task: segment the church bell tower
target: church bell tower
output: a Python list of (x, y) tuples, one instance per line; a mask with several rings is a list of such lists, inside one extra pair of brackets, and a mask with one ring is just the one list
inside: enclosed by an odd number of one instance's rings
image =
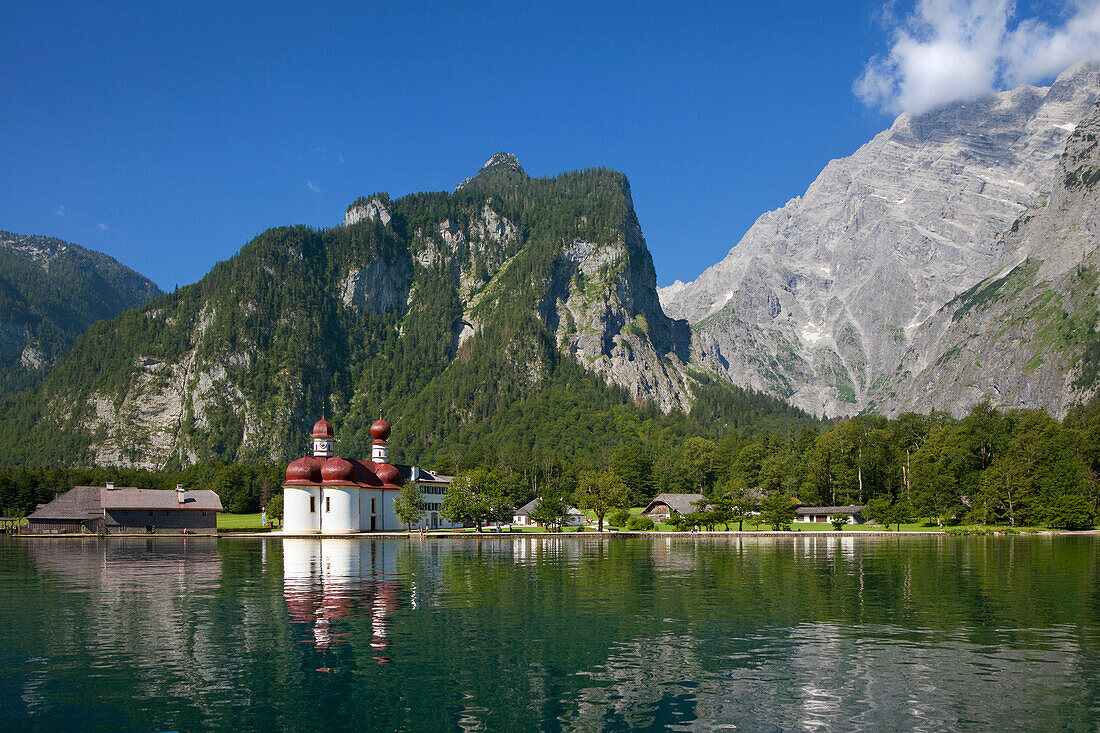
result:
[(322, 417), (313, 427), (313, 455), (316, 457), (328, 458), (334, 456), (333, 449), (335, 437), (333, 425), (326, 418)]

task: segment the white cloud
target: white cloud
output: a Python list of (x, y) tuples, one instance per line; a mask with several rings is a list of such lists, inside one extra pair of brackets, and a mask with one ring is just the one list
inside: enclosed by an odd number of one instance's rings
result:
[(53, 209), (56, 216), (62, 217), (67, 216), (69, 212), (65, 205), (58, 205)]
[(311, 181), (307, 181), (306, 184), (308, 189), (313, 192), (317, 194), (323, 194), (323, 191)]
[(869, 106), (895, 113), (906, 111), (919, 113), (945, 102), (970, 99), (1020, 85), (1039, 82), (1080, 61), (1100, 60), (1100, 0), (1072, 0), (1055, 27), (1036, 18), (1018, 18), (1012, 0), (919, 0), (911, 15), (901, 21), (892, 21), (892, 47), (886, 55), (872, 57), (853, 86), (854, 93)]
[(110, 227), (106, 223), (100, 222), (97, 225), (100, 230), (105, 231), (109, 229)]

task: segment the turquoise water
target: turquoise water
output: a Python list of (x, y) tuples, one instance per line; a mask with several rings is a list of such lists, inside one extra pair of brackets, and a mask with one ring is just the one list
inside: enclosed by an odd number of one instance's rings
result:
[(73, 539), (0, 541), (0, 728), (18, 730), (626, 730), (1100, 730), (1100, 538), (1094, 536), (874, 538), (599, 537), (588, 535), (469, 539)]

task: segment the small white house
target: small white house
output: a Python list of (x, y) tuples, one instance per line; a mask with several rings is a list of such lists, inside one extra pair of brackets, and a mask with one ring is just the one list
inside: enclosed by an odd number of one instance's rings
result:
[(859, 505), (850, 505), (846, 506), (812, 507), (806, 506), (796, 508), (796, 523), (830, 523), (835, 519), (842, 519), (849, 524), (861, 524), (866, 521), (862, 514), (866, 507)]
[[(519, 526), (533, 526), (538, 524), (530, 519), (530, 513), (539, 506), (541, 499), (537, 498), (520, 507), (514, 513), (512, 523)], [(571, 506), (567, 506), (567, 517), (565, 522), (565, 526), (582, 526), (585, 522), (585, 516), (583, 512)]]

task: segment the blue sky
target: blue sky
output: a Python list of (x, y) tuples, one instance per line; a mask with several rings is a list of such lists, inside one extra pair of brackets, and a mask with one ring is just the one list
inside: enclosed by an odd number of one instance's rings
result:
[(699, 3), (138, 3), (5, 2), (0, 11), (0, 230), (55, 236), (110, 254), (168, 289), (195, 281), (267, 227), (285, 224), (334, 225), (356, 196), (382, 190), (396, 196), (419, 190), (450, 190), (498, 150), (513, 152), (536, 177), (601, 164), (627, 173), (661, 284), (692, 278), (725, 255), (758, 216), (800, 194), (829, 160), (849, 154), (890, 123), (897, 112), (1014, 85), (1047, 80), (1071, 62), (1100, 55), (1100, 1), (1015, 3), (1006, 0), (802, 1)]

